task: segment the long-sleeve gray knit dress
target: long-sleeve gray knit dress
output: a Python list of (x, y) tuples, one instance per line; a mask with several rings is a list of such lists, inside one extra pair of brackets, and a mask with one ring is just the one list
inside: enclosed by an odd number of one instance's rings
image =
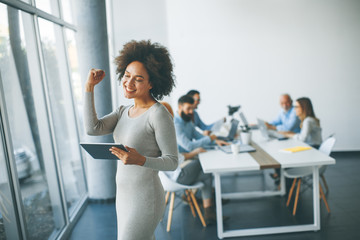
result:
[(143, 166), (133, 165), (125, 165), (119, 159), (117, 168), (116, 181), (117, 190), (116, 193), (116, 203), (118, 240), (126, 240), (155, 239), (154, 234), (155, 229), (163, 214), (165, 208), (164, 197), (164, 191), (158, 175), (158, 170), (165, 171), (176, 169), (178, 162), (178, 153), (174, 126), (172, 117), (166, 109), (159, 103), (154, 104), (143, 114), (135, 118), (130, 118), (128, 114), (130, 106), (121, 106), (113, 112), (98, 120), (94, 105), (94, 97), (92, 92), (85, 92), (84, 121), (88, 135), (101, 135), (113, 133), (115, 143), (121, 143), (135, 149), (142, 155), (146, 157), (146, 161)]

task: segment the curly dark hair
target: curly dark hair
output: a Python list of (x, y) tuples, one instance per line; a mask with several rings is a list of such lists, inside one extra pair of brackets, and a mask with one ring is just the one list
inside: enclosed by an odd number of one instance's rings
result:
[(137, 41), (133, 40), (125, 44), (119, 55), (115, 58), (114, 62), (117, 66), (116, 73), (119, 74), (119, 78), (120, 82), (125, 72), (127, 66), (134, 61), (138, 61), (142, 63), (145, 67), (149, 75), (149, 81), (152, 87), (150, 91), (151, 95), (157, 100), (161, 100), (165, 96), (170, 94), (172, 90), (175, 86), (175, 77), (173, 74), (173, 66), (170, 55), (167, 49), (163, 46), (158, 43), (152, 43), (148, 40)]

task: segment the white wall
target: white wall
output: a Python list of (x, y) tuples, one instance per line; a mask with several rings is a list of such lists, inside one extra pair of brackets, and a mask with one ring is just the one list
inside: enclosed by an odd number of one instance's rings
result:
[(334, 150), (360, 150), (360, 112), (359, 108), (360, 98), (360, 11), (360, 1), (340, 0), (164, 0), (148, 1), (144, 0), (128, 1), (113, 1), (114, 23), (114, 41), (117, 49), (121, 48), (122, 44), (130, 39), (151, 39), (160, 42), (169, 47), (174, 60), (177, 79), (177, 87), (172, 95), (173, 108), (179, 96), (194, 88), (200, 90), (202, 99), (199, 111), (203, 119), (208, 123), (227, 113), (226, 105), (241, 104), (248, 119), (253, 123), (259, 117), (269, 120), (275, 117), (279, 110), (278, 96), (287, 91), (294, 99), (304, 96), (311, 97), (317, 115), (321, 121), (324, 137), (334, 132), (338, 140)]
[[(110, 32), (111, 50), (110, 57), (112, 69), (111, 70), (112, 80), (114, 81), (118, 78), (115, 74), (115, 66), (113, 63), (114, 58), (119, 55), (119, 51), (123, 48), (123, 45), (131, 40), (150, 40), (153, 42), (157, 42), (167, 47), (168, 47), (167, 34), (166, 5), (164, 0), (153, 0), (149, 1), (145, 0), (107, 0), (107, 12), (109, 25), (108, 30)], [(115, 101), (115, 105), (132, 103), (132, 100), (124, 99), (122, 90), (117, 83), (113, 86), (119, 90), (113, 94), (117, 95)], [(165, 98), (163, 99), (170, 102), (170, 98)]]
[(287, 91), (295, 99), (306, 95), (312, 99), (316, 114), (320, 118), (324, 137), (334, 132), (338, 138), (335, 150), (360, 150), (360, 132), (359, 128), (360, 118), (360, 41), (360, 1), (328, 0), (176, 0), (167, 0), (168, 28), (170, 50), (175, 60), (178, 86), (174, 94), (174, 100), (192, 88), (200, 90), (202, 99), (199, 111), (203, 119), (210, 122), (226, 112), (225, 106), (229, 104), (241, 104), (246, 115), (253, 123), (258, 116), (270, 121), (279, 111), (278, 96)]

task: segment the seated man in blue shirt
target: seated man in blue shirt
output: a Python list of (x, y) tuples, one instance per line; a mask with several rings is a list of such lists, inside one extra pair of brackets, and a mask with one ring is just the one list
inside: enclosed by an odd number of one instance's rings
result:
[(217, 139), (217, 136), (213, 134), (209, 136), (205, 136), (196, 130), (193, 122), (192, 122), (194, 110), (194, 100), (190, 95), (185, 95), (180, 97), (178, 101), (178, 110), (175, 114), (174, 121), (179, 152), (189, 152), (197, 148), (201, 147), (205, 148), (210, 145), (215, 143), (218, 145), (230, 145), (227, 142)]
[(211, 130), (215, 123), (210, 124), (208, 125), (203, 122), (200, 118), (199, 115), (196, 110), (198, 106), (200, 103), (200, 92), (196, 90), (191, 90), (185, 95), (187, 95), (191, 96), (194, 100), (193, 120), (195, 126), (203, 130), (203, 134), (205, 135), (209, 135), (211, 134)]
[(297, 133), (301, 132), (300, 131), (300, 122), (299, 118), (295, 115), (295, 110), (292, 105), (292, 100), (289, 94), (284, 94), (280, 96), (280, 105), (282, 109), (277, 118), (274, 120), (266, 124), (269, 129), (271, 129), (279, 131), (291, 131)]
[[(280, 131), (291, 131), (297, 133), (301, 132), (300, 131), (300, 120), (296, 115), (294, 107), (292, 105), (292, 100), (289, 94), (284, 94), (280, 96), (280, 105), (282, 109), (276, 119), (266, 124), (268, 128), (273, 130)], [(270, 174), (270, 176), (274, 179), (277, 186), (280, 182), (280, 169), (275, 169), (275, 173)]]
[[(202, 149), (213, 143), (220, 145), (227, 145), (230, 143), (217, 139), (216, 135), (204, 136), (196, 130), (193, 122), (192, 121), (194, 104), (194, 100), (191, 96), (185, 95), (178, 99), (178, 111), (175, 112), (174, 121), (179, 152), (187, 158), (187, 154), (192, 156), (188, 158), (197, 157), (197, 154), (206, 150)], [(195, 159), (181, 168), (180, 174), (177, 178), (176, 181), (182, 184), (192, 184), (196, 181), (200, 181), (204, 183), (204, 187), (202, 190), (203, 200), (203, 204), (205, 215), (205, 220), (208, 225), (216, 221), (216, 215), (212, 205), (212, 197), (210, 196), (211, 192), (212, 178), (211, 174), (205, 174), (203, 173), (199, 159)], [(172, 108), (167, 107), (169, 110), (170, 113)]]

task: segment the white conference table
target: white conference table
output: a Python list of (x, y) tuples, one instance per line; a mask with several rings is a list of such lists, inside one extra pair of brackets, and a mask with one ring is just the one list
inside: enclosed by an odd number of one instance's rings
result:
[[(335, 160), (327, 155), (315, 149), (308, 150), (294, 153), (285, 153), (280, 151), (281, 149), (298, 146), (308, 146), (306, 143), (291, 139), (281, 141), (277, 140), (267, 140), (263, 139), (258, 131), (253, 131), (252, 144), (258, 148), (256, 152), (252, 153), (227, 154), (220, 150), (212, 150), (199, 155), (200, 160), (204, 173), (213, 173), (215, 182), (215, 195), (217, 218), (217, 227), (218, 237), (221, 239), (229, 237), (273, 234), (282, 233), (308, 231), (315, 231), (320, 230), (320, 209), (319, 186), (319, 166), (326, 165), (335, 164)], [(283, 172), (283, 168), (295, 168), (297, 167), (314, 167), (312, 172), (313, 178), (313, 224), (294, 225), (231, 230), (224, 231), (223, 222), (222, 198), (235, 199), (247, 198), (266, 197), (285, 194), (285, 178)], [(274, 167), (274, 161), (276, 166), (281, 168), (281, 186), (280, 190), (274, 191), (259, 191), (228, 193), (222, 193), (221, 188), (221, 175), (227, 173), (232, 173), (266, 169)], [(267, 155), (271, 163), (266, 160), (263, 162)]]

